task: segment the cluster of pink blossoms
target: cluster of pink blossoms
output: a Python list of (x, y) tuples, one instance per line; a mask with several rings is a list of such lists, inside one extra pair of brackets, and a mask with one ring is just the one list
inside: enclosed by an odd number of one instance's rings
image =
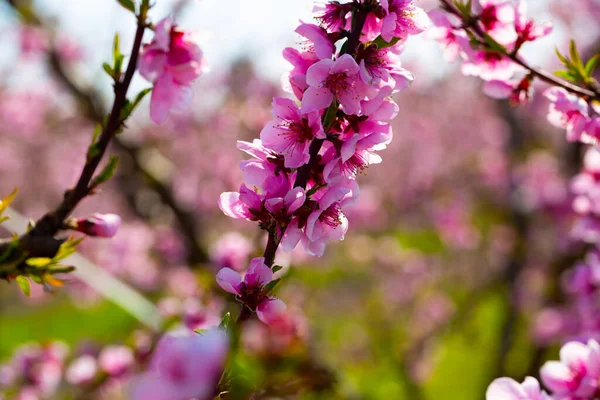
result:
[(522, 384), (508, 378), (499, 378), (492, 382), (487, 391), (486, 400), (591, 400), (598, 397), (600, 383), (600, 345), (594, 340), (590, 340), (587, 344), (576, 342), (568, 342), (560, 349), (560, 361), (550, 361), (545, 363), (540, 370), (541, 379), (544, 385), (550, 392), (549, 394), (542, 390), (538, 381), (532, 377), (527, 377)]
[[(282, 55), (293, 67), (283, 78), (283, 87), (296, 98), (274, 98), (272, 105), (273, 119), (261, 130), (260, 137), (252, 142), (238, 142), (238, 148), (253, 157), (240, 163), (245, 181), (238, 192), (226, 192), (221, 195), (218, 205), (227, 216), (257, 222), (284, 251), (291, 251), (301, 242), (307, 254), (322, 256), (330, 240), (343, 240), (349, 226), (344, 207), (356, 201), (360, 191), (355, 178), (370, 165), (382, 162), (378, 151), (385, 149), (392, 139), (392, 130), (389, 122), (398, 114), (398, 107), (389, 96), (409, 86), (413, 78), (410, 72), (400, 66), (399, 56), (408, 37), (423, 32), (430, 22), (425, 12), (414, 5), (412, 0), (356, 0), (346, 3), (336, 1), (315, 7), (317, 25), (302, 22), (295, 31), (305, 39), (302, 49), (286, 48)], [(256, 258), (243, 282), (238, 274), (228, 268), (219, 273), (218, 282), (226, 290), (235, 294), (265, 321), (264, 308), (276, 315), (284, 306), (265, 294), (263, 288), (272, 278), (269, 265)], [(336, 43), (346, 39), (337, 52)]]
[(53, 342), (45, 345), (31, 344), (24, 344), (16, 350), (11, 360), (0, 366), (0, 399), (3, 395), (22, 400), (32, 400), (56, 398), (60, 386), (67, 384), (80, 389), (95, 385), (104, 390), (109, 391), (111, 387), (120, 387), (130, 376), (139, 360), (141, 348), (133, 349), (129, 347), (120, 345), (109, 345), (99, 350), (89, 345), (79, 350), (74, 354), (70, 354), (69, 348), (63, 342)]

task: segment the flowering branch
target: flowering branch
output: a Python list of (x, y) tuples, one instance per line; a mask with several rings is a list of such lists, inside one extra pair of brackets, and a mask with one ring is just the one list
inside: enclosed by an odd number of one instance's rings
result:
[[(41, 217), (30, 231), (18, 239), (18, 251), (13, 251), (11, 245), (15, 239), (7, 239), (0, 242), (0, 254), (12, 253), (3, 261), (7, 262), (29, 257), (53, 257), (57, 253), (60, 246), (64, 241), (52, 238), (59, 231), (68, 227), (67, 219), (72, 212), (82, 199), (94, 193), (97, 185), (93, 180), (97, 169), (110, 143), (117, 133), (123, 128), (125, 120), (123, 112), (128, 104), (127, 92), (137, 67), (137, 62), (142, 43), (143, 36), (147, 25), (146, 19), (150, 1), (144, 0), (137, 15), (137, 27), (130, 58), (125, 74), (115, 77), (114, 86), (115, 98), (108, 118), (95, 142), (90, 146), (87, 159), (76, 185), (65, 192), (63, 201), (57, 208)], [(12, 275), (14, 271), (2, 271), (0, 276), (5, 278)], [(17, 263), (17, 271), (20, 263)]]
[(478, 18), (464, 12), (461, 12), (451, 0), (440, 0), (442, 8), (458, 18), (462, 21), (462, 25), (455, 29), (462, 29), (468, 34), (476, 36), (480, 43), (491, 47), (494, 51), (511, 60), (527, 70), (533, 76), (553, 86), (560, 87), (578, 96), (592, 100), (600, 100), (600, 89), (596, 86), (590, 89), (586, 89), (559, 78), (539, 68), (530, 65), (519, 56), (518, 52), (523, 42), (516, 46), (513, 51), (508, 51), (505, 46), (501, 45), (482, 29), (478, 22)]

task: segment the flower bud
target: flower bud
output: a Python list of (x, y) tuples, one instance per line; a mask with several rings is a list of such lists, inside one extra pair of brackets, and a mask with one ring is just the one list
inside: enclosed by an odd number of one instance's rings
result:
[(109, 238), (115, 235), (121, 223), (121, 218), (115, 214), (94, 214), (93, 216), (79, 219), (74, 222), (74, 229), (90, 236), (104, 237)]

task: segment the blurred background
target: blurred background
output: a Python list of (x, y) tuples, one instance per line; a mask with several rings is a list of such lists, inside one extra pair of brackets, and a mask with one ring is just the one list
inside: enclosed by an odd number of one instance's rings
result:
[[(414, 85), (396, 97), (401, 112), (393, 124), (395, 140), (382, 155), (385, 161), (360, 175), (361, 197), (349, 213), (350, 229), (345, 241), (329, 245), (324, 258), (310, 258), (301, 251), (277, 256), (285, 277), (277, 292), (290, 308), (295, 320), (288, 330), (274, 332), (259, 323), (246, 325), (235, 370), (258, 388), (272, 388), (271, 398), (344, 399), (481, 399), (494, 377), (536, 375), (541, 363), (556, 356), (559, 345), (567, 339), (600, 337), (600, 303), (583, 304), (570, 293), (565, 275), (585, 251), (569, 241), (573, 219), (569, 181), (580, 170), (583, 148), (565, 144), (564, 135), (545, 120), (547, 105), (539, 86), (530, 105), (518, 109), (483, 96), (479, 80), (462, 77), (458, 66), (445, 63), (441, 49), (424, 35), (409, 41), (402, 62), (416, 77)], [(141, 348), (154, 320), (176, 320), (196, 329), (218, 323), (224, 311), (238, 311), (214, 282), (215, 272), (225, 266), (244, 271), (251, 257), (259, 256), (266, 240), (254, 224), (225, 218), (216, 205), (219, 193), (238, 189), (243, 177), (236, 166), (245, 156), (236, 149), (236, 140), (253, 140), (270, 118), (271, 97), (282, 95), (279, 79), (288, 68), (280, 50), (300, 43), (294, 30), (300, 20), (311, 20), (312, 0), (158, 1), (151, 14), (153, 21), (173, 13), (183, 28), (196, 30), (211, 71), (197, 79), (193, 108), (157, 127), (148, 119), (147, 106), (141, 106), (111, 150), (121, 156), (117, 176), (97, 195), (81, 204), (74, 216), (111, 212), (120, 214), (125, 222), (113, 240), (84, 240), (80, 252), (98, 268), (112, 274), (101, 291), (116, 294), (115, 280), (123, 282), (157, 306), (141, 319), (131, 314), (135, 299), (113, 296), (108, 300), (86, 282), (85, 272), (52, 294), (35, 287), (27, 299), (14, 283), (0, 282), (0, 376), (0, 391), (15, 399), (14, 358), (60, 348), (60, 367), (43, 398), (119, 398), (120, 378), (81, 393), (64, 387), (69, 364), (81, 354), (98, 355), (109, 343)], [(20, 15), (9, 0), (0, 0), (0, 197), (20, 188), (14, 208), (27, 218), (36, 219), (59, 202), (65, 189), (75, 182), (96, 124), (111, 102), (111, 84), (100, 65), (110, 58), (114, 31), (121, 34), (122, 49), (128, 49), (135, 29), (133, 17), (113, 0), (36, 0)], [(531, 15), (538, 21), (552, 20), (555, 32), (523, 50), (526, 57), (548, 70), (556, 70), (554, 46), (564, 51), (574, 37), (585, 60), (600, 50), (600, 0), (528, 0)], [(134, 82), (131, 94), (149, 85), (140, 78)], [(417, 5), (429, 11), (436, 1), (421, 0)]]

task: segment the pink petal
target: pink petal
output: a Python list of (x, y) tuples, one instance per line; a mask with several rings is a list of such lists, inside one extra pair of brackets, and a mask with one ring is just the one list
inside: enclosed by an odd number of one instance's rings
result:
[(315, 110), (321, 110), (326, 109), (330, 105), (334, 98), (334, 97), (330, 90), (326, 88), (319, 88), (314, 86), (310, 86), (305, 92), (302, 99), (302, 103), (301, 112), (306, 113)]
[[(264, 263), (264, 257), (259, 257), (251, 260), (246, 277), (245, 278), (246, 284), (250, 285), (257, 282), (260, 286), (264, 286), (273, 280), (273, 273), (271, 269)], [(253, 282), (248, 281), (249, 275)]]
[(510, 378), (500, 378), (493, 381), (488, 388), (486, 394), (486, 400), (524, 400), (528, 399), (527, 394), (518, 382)]
[(232, 218), (241, 219), (245, 219), (251, 217), (251, 212), (250, 214), (248, 207), (244, 203), (240, 201), (240, 193), (234, 192), (225, 192), (220, 195), (218, 204), (220, 209), (222, 210), (224, 214)]
[(297, 33), (314, 43), (314, 47), (315, 53), (319, 59), (330, 59), (333, 54), (335, 50), (335, 46), (329, 39), (325, 30), (316, 25), (303, 23), (296, 29)]
[(339, 58), (335, 61), (329, 72), (330, 74), (345, 73), (349, 76), (358, 74), (360, 69), (358, 65), (352, 56), (348, 54), (344, 54)]
[(327, 59), (323, 59), (309, 67), (306, 73), (306, 81), (309, 86), (319, 86), (329, 75), (332, 68), (335, 63), (333, 60)]
[(259, 319), (266, 324), (269, 325), (279, 320), (285, 314), (287, 307), (284, 302), (278, 299), (272, 298), (264, 301), (259, 304), (256, 311)]
[(217, 282), (221, 288), (226, 291), (233, 294), (239, 294), (238, 288), (242, 281), (240, 274), (233, 270), (229, 268), (222, 268), (217, 274), (216, 278)]
[(288, 214), (292, 214), (300, 208), (304, 204), (306, 199), (306, 195), (304, 189), (300, 187), (296, 187), (288, 192), (288, 193), (285, 197), (285, 203), (288, 210)]

